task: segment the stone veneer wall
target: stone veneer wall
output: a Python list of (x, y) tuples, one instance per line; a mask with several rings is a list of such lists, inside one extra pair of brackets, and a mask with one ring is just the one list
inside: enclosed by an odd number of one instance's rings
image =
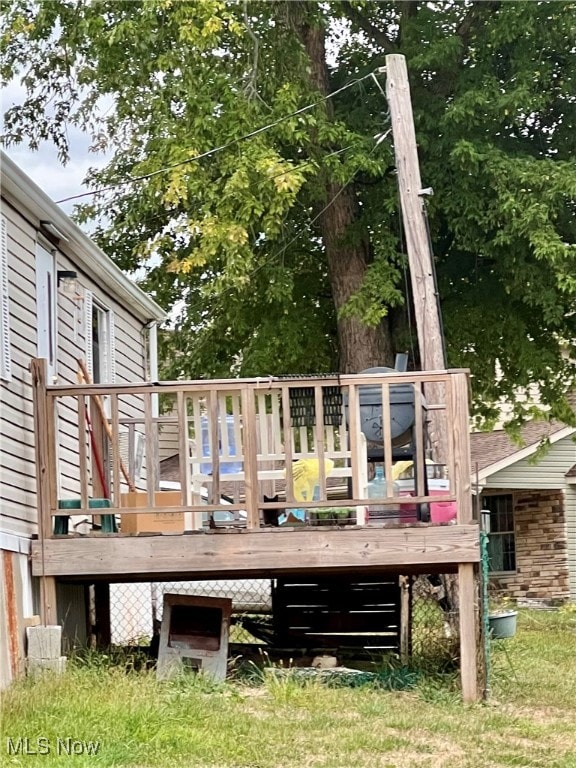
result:
[(490, 577), (491, 586), (517, 600), (529, 599), (548, 601), (561, 601), (569, 599), (569, 587), (567, 553), (567, 541), (564, 508), (564, 497), (562, 491), (514, 491), (514, 509), (516, 552), (516, 572), (506, 576), (499, 575)]

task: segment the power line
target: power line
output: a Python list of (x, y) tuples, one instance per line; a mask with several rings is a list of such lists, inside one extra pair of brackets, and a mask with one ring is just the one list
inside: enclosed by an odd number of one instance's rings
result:
[[(249, 280), (258, 272), (273, 261), (281, 257), (291, 245), (295, 242), (317, 222), (323, 214), (327, 211), (350, 184), (358, 171), (354, 170), (345, 182), (331, 199), (314, 218), (309, 221), (299, 232), (277, 251), (246, 276)], [(369, 156), (373, 153), (382, 141), (391, 132), (391, 128), (384, 134), (379, 134), (376, 138), (374, 145), (370, 151)], [(199, 302), (187, 307), (188, 310), (194, 310), (205, 306), (204, 302)], [(231, 287), (219, 293), (219, 298), (230, 294), (235, 288)]]
[(177, 167), (204, 159), (273, 128), (285, 121), (301, 114), (319, 105), (368, 78), (372, 77), (373, 72), (355, 79), (333, 92), (324, 96), (318, 100), (254, 130), (249, 133), (199, 154), (191, 158), (174, 163), (152, 172), (121, 181), (106, 187), (67, 197), (56, 201), (56, 205), (66, 202), (111, 191), (121, 186), (135, 182), (149, 179)]
[[(307, 168), (322, 163), (329, 158), (337, 156), (357, 147), (361, 146), (362, 142), (357, 142), (322, 156), (319, 160), (312, 160), (289, 168), (271, 176), (267, 176), (265, 181), (272, 181), (283, 176), (302, 171)], [(172, 216), (171, 221), (165, 222), (165, 228), (169, 226), (172, 222), (177, 220), (180, 216), (185, 215), (185, 211), (177, 211), (172, 214), (168, 211), (164, 211), (147, 218), (143, 223), (148, 227), (152, 224), (158, 221), (165, 221), (167, 214)], [(377, 134), (374, 138), (379, 144), (382, 139), (382, 134)], [(389, 130), (386, 135), (390, 132)]]

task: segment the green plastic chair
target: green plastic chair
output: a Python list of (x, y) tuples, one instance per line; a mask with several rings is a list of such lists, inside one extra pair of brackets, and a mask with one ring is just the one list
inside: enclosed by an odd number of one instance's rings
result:
[[(101, 515), (101, 531), (107, 533), (114, 533), (118, 532), (115, 517), (114, 515)], [(60, 516), (55, 518), (54, 527), (54, 534), (59, 535), (67, 535), (69, 532), (69, 516)], [(81, 499), (60, 499), (58, 503), (59, 509), (68, 509), (72, 510), (81, 508)], [(110, 499), (89, 499), (88, 508), (99, 509), (110, 508)]]

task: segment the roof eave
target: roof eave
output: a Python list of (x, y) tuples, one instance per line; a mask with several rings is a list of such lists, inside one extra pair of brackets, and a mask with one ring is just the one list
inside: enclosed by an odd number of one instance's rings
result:
[(47, 194), (30, 179), (3, 151), (1, 155), (2, 169), (2, 190), (9, 194), (23, 206), (37, 221), (37, 228), (40, 229), (40, 221), (48, 219), (66, 236), (67, 242), (62, 241), (59, 248), (64, 254), (73, 259), (83, 271), (97, 283), (104, 284), (117, 299), (129, 307), (134, 314), (144, 321), (154, 320), (161, 323), (167, 316), (166, 312), (123, 273), (111, 259), (50, 199)]
[[(487, 478), (532, 455), (535, 454), (540, 444), (539, 440), (512, 453), (508, 456), (481, 469), (472, 473), (472, 481), (475, 482), (484, 483)], [(576, 433), (576, 428), (567, 426), (549, 435), (550, 444), (553, 444), (564, 438)]]

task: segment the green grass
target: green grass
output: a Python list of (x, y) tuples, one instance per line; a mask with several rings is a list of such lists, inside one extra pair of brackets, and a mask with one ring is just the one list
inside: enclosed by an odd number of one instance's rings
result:
[[(187, 676), (171, 682), (157, 683), (154, 673), (112, 664), (108, 659), (97, 656), (71, 664), (67, 674), (20, 681), (4, 693), (0, 764), (6, 764), (8, 738), (28, 737), (31, 747), (41, 735), (49, 740), (50, 755), (10, 755), (8, 763), (15, 766), (41, 765), (206, 768), (488, 768), (576, 768), (576, 613), (565, 610), (558, 612), (520, 612), (517, 637), (494, 644), (491, 702), (465, 706), (460, 701), (455, 675), (413, 674), (409, 690), (389, 691), (384, 684), (333, 688), (319, 683), (257, 672), (240, 674), (226, 684), (216, 685), (198, 676)], [(101, 742), (97, 755), (56, 755), (57, 737)]]

